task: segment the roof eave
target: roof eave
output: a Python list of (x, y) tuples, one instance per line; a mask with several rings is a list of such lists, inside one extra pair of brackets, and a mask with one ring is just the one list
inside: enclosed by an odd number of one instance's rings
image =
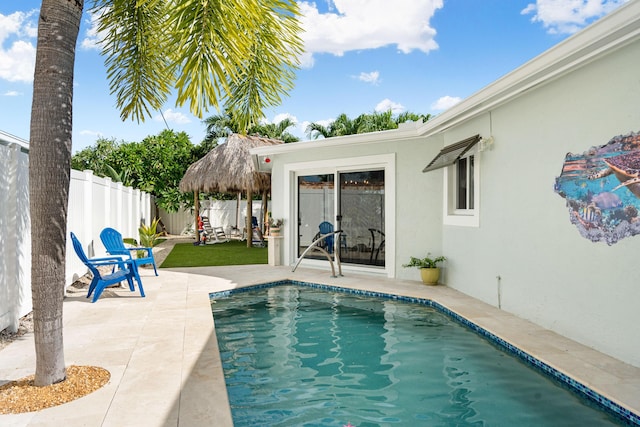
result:
[(305, 141), (274, 147), (265, 147), (255, 148), (250, 151), (257, 169), (261, 169), (260, 159), (270, 155), (289, 153), (314, 147), (332, 148), (344, 145), (368, 144), (419, 137), (428, 137), (434, 135), (479, 116), (518, 97), (535, 87), (546, 84), (612, 51), (620, 48), (640, 38), (640, 1), (631, 1), (577, 33), (485, 87), (454, 106), (424, 123), (401, 127), (393, 130), (344, 136), (311, 141)]

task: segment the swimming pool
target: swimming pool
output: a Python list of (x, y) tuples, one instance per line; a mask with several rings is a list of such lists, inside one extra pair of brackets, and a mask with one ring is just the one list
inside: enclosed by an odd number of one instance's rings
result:
[[(270, 425), (342, 426), (350, 422), (354, 426), (401, 425), (621, 425), (621, 421), (531, 367), (546, 371), (545, 365), (528, 359), (511, 346), (482, 331), (449, 313), (444, 313), (430, 301), (345, 290), (326, 286), (291, 286), (286, 283), (276, 283), (211, 295), (217, 336), (235, 426)], [(574, 389), (580, 385), (560, 375), (558, 379)], [(588, 389), (577, 389), (588, 396)], [(605, 407), (616, 411), (615, 405)]]

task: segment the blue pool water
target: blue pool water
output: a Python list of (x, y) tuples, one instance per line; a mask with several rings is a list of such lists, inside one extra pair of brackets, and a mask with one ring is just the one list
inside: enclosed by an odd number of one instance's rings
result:
[(374, 426), (600, 426), (623, 425), (618, 419), (601, 410), (471, 330), (432, 308), (425, 305), (297, 286), (283, 285), (247, 291), (213, 299), (212, 308), (229, 397), (235, 426), (343, 426), (349, 423), (357, 427)]

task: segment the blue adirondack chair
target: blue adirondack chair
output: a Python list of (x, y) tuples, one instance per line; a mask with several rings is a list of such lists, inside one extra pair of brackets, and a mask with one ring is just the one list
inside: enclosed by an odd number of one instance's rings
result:
[[(153, 265), (154, 271), (156, 276), (158, 275), (155, 260), (153, 256), (152, 248), (146, 247), (141, 247), (127, 248), (124, 243), (121, 233), (114, 229), (107, 226), (100, 234), (100, 238), (107, 251), (111, 255), (118, 255), (123, 257), (131, 263), (134, 276), (136, 279), (140, 287), (143, 287), (139, 273), (138, 266), (149, 264)], [(146, 256), (133, 258), (131, 251), (136, 251), (139, 255), (139, 251), (146, 252)]]
[[(330, 233), (333, 233), (334, 229), (333, 224), (327, 221), (325, 221), (319, 224), (319, 234), (318, 236)], [(322, 245), (329, 254), (333, 253), (334, 243), (334, 236), (332, 235), (325, 238), (326, 245)]]
[[(112, 257), (92, 258), (87, 257), (81, 244), (73, 232), (70, 233), (74, 249), (77, 255), (81, 260), (89, 269), (94, 276), (89, 287), (87, 298), (93, 294), (92, 302), (95, 303), (106, 287), (127, 280), (130, 290), (134, 292), (133, 275), (131, 265), (128, 261), (116, 256)], [(111, 266), (113, 271), (109, 274), (102, 274), (98, 268), (102, 266)], [(139, 283), (139, 288), (141, 296), (145, 296), (141, 283)], [(119, 267), (115, 271), (115, 266)]]

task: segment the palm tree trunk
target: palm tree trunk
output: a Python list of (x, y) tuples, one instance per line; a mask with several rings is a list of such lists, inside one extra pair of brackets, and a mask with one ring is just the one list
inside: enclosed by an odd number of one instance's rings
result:
[(70, 173), (72, 130), (73, 75), (76, 43), (82, 14), (84, 0), (43, 0), (40, 11), (30, 130), (30, 155), (29, 164), (31, 229), (32, 233), (32, 292), (36, 359), (35, 386), (44, 386), (63, 381), (66, 377), (63, 340), (63, 303), (65, 280), (65, 262), (67, 213)]

